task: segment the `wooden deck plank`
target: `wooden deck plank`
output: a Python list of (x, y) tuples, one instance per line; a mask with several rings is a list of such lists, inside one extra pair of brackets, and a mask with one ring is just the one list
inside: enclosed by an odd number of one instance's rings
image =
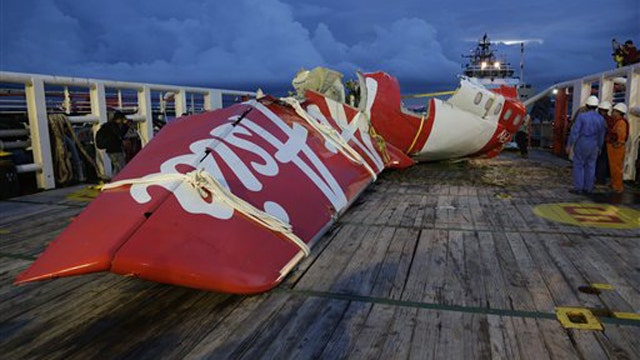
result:
[(378, 358), (381, 359), (405, 359), (409, 358), (410, 352), (410, 346), (413, 339), (413, 335), (416, 324), (417, 309), (407, 307), (397, 308), (391, 324), (388, 329), (384, 344), (381, 347)]
[[(319, 358), (324, 350), (326, 345), (331, 337), (335, 332), (338, 323), (343, 317), (349, 304), (347, 301), (335, 300), (330, 300), (326, 302), (316, 303), (321, 312), (318, 316), (310, 320), (308, 324), (301, 324), (301, 328), (291, 328), (292, 333), (298, 333), (298, 340), (292, 343), (279, 354), (275, 358), (303, 359), (314, 359)], [(269, 356), (270, 354), (266, 353), (264, 358), (274, 358)], [(285, 339), (290, 339), (286, 336)]]
[(346, 358), (351, 350), (352, 346), (353, 337), (360, 333), (369, 314), (373, 305), (369, 303), (359, 302), (350, 302), (349, 306), (340, 321), (337, 325), (331, 337), (327, 343), (320, 357), (324, 359), (329, 359)]
[(387, 297), (391, 299), (400, 300), (405, 289), (406, 280), (414, 259), (414, 255), (420, 233), (418, 229), (397, 228), (394, 233), (391, 242), (383, 260), (371, 292), (371, 296)]
[(297, 282), (296, 288), (305, 289), (314, 289), (320, 291), (328, 291), (334, 283), (334, 279), (338, 278), (341, 272), (353, 255), (363, 237), (366, 235), (366, 228), (361, 226), (349, 225), (348, 224), (341, 227), (331, 242), (313, 264), (314, 271), (307, 274)]
[(445, 304), (468, 305), (467, 296), (469, 295), (467, 290), (470, 286), (466, 269), (466, 265), (464, 260), (465, 254), (465, 248), (463, 244), (463, 233), (459, 231), (449, 231), (446, 242), (447, 256), (444, 278), (445, 280), (441, 290), (442, 298), (442, 302)]
[(243, 334), (248, 337), (253, 332), (263, 326), (268, 319), (273, 316), (274, 309), (281, 308), (291, 298), (288, 296), (282, 296), (281, 294), (271, 293), (270, 294), (245, 297), (238, 297), (230, 307), (230, 311), (223, 314), (217, 314), (211, 323), (206, 321), (202, 324), (210, 326), (200, 335), (204, 335), (199, 340), (189, 351), (184, 358), (193, 359), (200, 359), (214, 356), (216, 354), (220, 355), (229, 354), (235, 350), (234, 345), (238, 345), (240, 340), (244, 338)]
[(507, 237), (505, 233), (494, 233), (493, 239), (495, 243), (496, 254), (505, 282), (501, 290), (507, 294), (508, 308), (530, 311), (534, 311), (536, 307), (527, 286), (526, 280), (520, 268), (516, 258), (511, 248)]
[(396, 314), (397, 307), (388, 305), (384, 305), (374, 304), (369, 312), (364, 323), (358, 332), (352, 333), (351, 348), (347, 356), (350, 358), (367, 359), (377, 358), (381, 353), (386, 340), (386, 336)]
[(547, 286), (540, 274), (538, 266), (534, 261), (528, 249), (519, 233), (507, 233), (506, 236), (520, 271), (529, 293), (530, 293), (535, 306), (535, 310), (543, 312), (551, 312), (554, 308), (554, 302)]
[(387, 227), (374, 227), (368, 228), (359, 247), (331, 288), (332, 291), (357, 295), (369, 295), (390, 243), (393, 237), (394, 229)]

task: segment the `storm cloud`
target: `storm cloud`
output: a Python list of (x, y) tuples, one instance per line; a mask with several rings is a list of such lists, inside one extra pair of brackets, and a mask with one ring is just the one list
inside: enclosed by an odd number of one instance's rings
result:
[[(486, 31), (492, 39), (540, 39), (526, 45), (525, 60), (527, 80), (542, 85), (612, 68), (610, 38), (640, 40), (640, 0), (613, 0), (605, 4), (592, 0), (581, 1), (579, 8), (547, 0), (522, 5), (511, 1), (492, 1), (481, 6), (466, 0), (431, 6), (422, 1), (391, 2), (374, 0), (366, 2), (324, 1), (245, 0), (127, 1), (22, 0), (0, 2), (0, 70), (160, 83), (253, 88), (288, 83), (299, 69), (321, 65), (337, 69), (350, 78), (356, 70), (389, 72), (410, 88), (440, 88), (454, 85), (462, 62), (461, 54), (466, 53)], [(498, 45), (516, 67), (520, 60), (519, 46)]]

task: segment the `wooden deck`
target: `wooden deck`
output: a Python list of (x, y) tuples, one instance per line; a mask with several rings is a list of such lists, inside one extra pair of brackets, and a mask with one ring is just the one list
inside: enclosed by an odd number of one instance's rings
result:
[[(532, 209), (541, 204), (615, 202), (616, 208), (640, 209), (639, 196), (629, 189), (623, 199), (601, 195), (591, 198), (570, 194), (570, 164), (547, 153), (535, 150), (527, 160), (505, 153), (497, 159), (454, 164), (421, 164), (402, 172), (386, 172), (312, 249), (312, 254), (301, 263), (276, 290), (253, 297), (216, 294), (106, 274), (96, 274), (14, 287), (12, 282), (87, 203), (66, 197), (80, 187), (50, 191), (0, 202), (0, 357), (4, 359), (180, 359), (184, 358), (245, 359), (339, 359), (469, 359), (476, 358), (539, 359), (605, 358), (638, 359), (640, 355), (640, 320), (612, 318), (612, 312), (640, 313), (640, 227), (637, 212), (628, 219), (636, 228), (620, 229), (554, 222), (535, 215)], [(565, 329), (555, 317), (555, 307), (576, 306), (594, 309), (604, 330)], [(593, 284), (611, 285), (598, 294), (579, 288)]]

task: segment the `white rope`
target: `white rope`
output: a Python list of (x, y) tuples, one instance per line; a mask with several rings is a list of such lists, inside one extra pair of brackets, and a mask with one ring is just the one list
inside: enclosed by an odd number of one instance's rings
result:
[(359, 153), (351, 147), (333, 127), (317, 121), (302, 108), (298, 100), (289, 96), (288, 98), (280, 98), (280, 100), (293, 107), (297, 114), (305, 120), (310, 125), (315, 129), (340, 152), (351, 161), (357, 164), (364, 166), (371, 175), (375, 181), (377, 178), (377, 174), (369, 165)]
[(101, 190), (105, 190), (127, 185), (142, 184), (176, 181), (184, 181), (197, 191), (202, 198), (206, 198), (210, 194), (214, 200), (229, 206), (245, 215), (262, 226), (268, 229), (282, 234), (303, 251), (306, 257), (310, 254), (310, 247), (293, 233), (291, 225), (272, 215), (258, 209), (249, 203), (235, 195), (207, 172), (202, 169), (198, 169), (185, 174), (178, 173), (160, 174), (144, 178), (122, 180), (104, 185)]

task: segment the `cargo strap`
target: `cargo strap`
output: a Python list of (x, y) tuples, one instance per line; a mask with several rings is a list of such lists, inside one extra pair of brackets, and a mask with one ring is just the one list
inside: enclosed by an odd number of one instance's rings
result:
[(410, 153), (415, 145), (421, 133), (423, 127), (426, 114), (423, 114), (421, 118), (420, 124), (415, 136), (411, 144), (407, 150), (406, 153), (407, 155), (411, 155)]
[(260, 225), (272, 231), (280, 233), (286, 237), (294, 244), (302, 250), (307, 257), (310, 253), (310, 247), (293, 233), (291, 224), (287, 223), (272, 215), (257, 208), (234, 194), (216, 179), (203, 169), (198, 169), (185, 174), (177, 173), (159, 174), (143, 178), (133, 179), (126, 179), (106, 184), (102, 187), (102, 191), (128, 185), (155, 183), (177, 181), (184, 181), (197, 191), (202, 198), (212, 197), (214, 201), (219, 202), (235, 209)]
[(317, 121), (307, 112), (303, 109), (298, 100), (289, 96), (288, 98), (281, 98), (280, 100), (293, 107), (297, 114), (301, 117), (311, 126), (317, 131), (341, 153), (350, 160), (355, 163), (364, 166), (371, 175), (375, 181), (377, 178), (377, 174), (369, 165), (359, 153), (351, 147), (333, 127)]

